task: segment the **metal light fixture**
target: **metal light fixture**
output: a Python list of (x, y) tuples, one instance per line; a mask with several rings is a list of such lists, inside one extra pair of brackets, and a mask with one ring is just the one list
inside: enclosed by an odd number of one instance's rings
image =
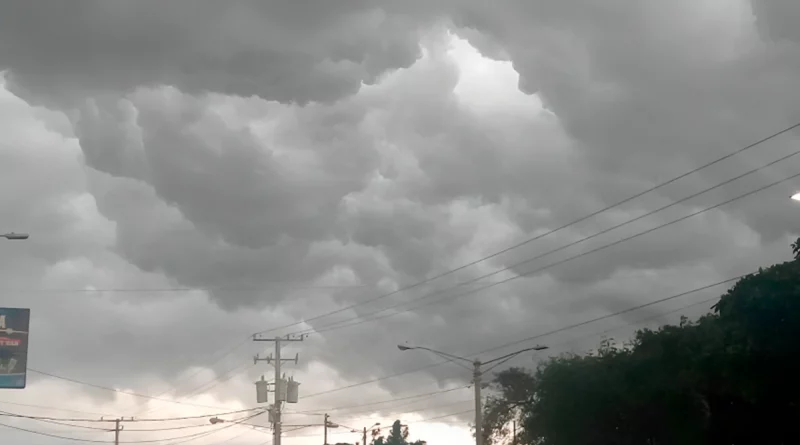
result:
[(29, 238), (29, 234), (25, 233), (19, 233), (12, 232), (4, 234), (0, 234), (0, 238), (5, 238), (8, 240), (26, 240)]

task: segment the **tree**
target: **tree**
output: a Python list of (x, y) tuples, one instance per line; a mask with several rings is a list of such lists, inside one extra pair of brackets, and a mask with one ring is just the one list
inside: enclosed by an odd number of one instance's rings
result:
[(407, 440), (409, 433), (407, 425), (403, 425), (400, 420), (396, 420), (393, 424), (388, 436), (381, 435), (373, 438), (372, 445), (426, 445), (425, 441), (420, 440), (412, 442), (408, 442)]
[(493, 381), (494, 394), (485, 405), (485, 435), (496, 442), (507, 439), (509, 422), (516, 419), (520, 428), (517, 443), (521, 445), (600, 445), (787, 444), (796, 442), (794, 423), (800, 416), (800, 361), (795, 358), (800, 350), (800, 245), (799, 240), (791, 245), (795, 260), (766, 268), (740, 279), (713, 307), (713, 312), (692, 323), (685, 318), (677, 325), (641, 330), (625, 345), (617, 346), (610, 340), (604, 341), (596, 351), (583, 355), (569, 354), (551, 358), (533, 370), (515, 368), (499, 373)]

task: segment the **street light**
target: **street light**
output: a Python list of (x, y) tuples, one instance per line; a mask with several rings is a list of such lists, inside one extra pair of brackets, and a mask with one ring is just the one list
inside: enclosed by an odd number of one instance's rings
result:
[(328, 431), (329, 428), (339, 428), (340, 425), (329, 420), (329, 416), (326, 412), (324, 415), (323, 425), (324, 429), (324, 445), (327, 445)]
[[(482, 384), (481, 380), (484, 372), (490, 370), (499, 365), (522, 353), (530, 351), (539, 351), (548, 349), (548, 346), (538, 345), (517, 351), (482, 363), (480, 359), (470, 360), (466, 358), (446, 353), (426, 347), (403, 345), (398, 344), (397, 346), (400, 351), (419, 350), (425, 350), (431, 352), (457, 364), (472, 370), (473, 374), (473, 380), (475, 404), (475, 412), (474, 416), (476, 445), (483, 445), (482, 414), (482, 405), (481, 394)], [(456, 361), (455, 360), (472, 364), (472, 368)], [(484, 370), (481, 366), (495, 364), (489, 368)]]
[(364, 426), (363, 431), (360, 431), (356, 429), (351, 429), (351, 432), (355, 433), (360, 432), (362, 432), (363, 436), (362, 438), (363, 440), (363, 445), (367, 445), (367, 432), (368, 430), (372, 430), (377, 427), (381, 426), (380, 422), (376, 422), (376, 423), (369, 427), (365, 427)]
[(12, 232), (4, 234), (0, 234), (0, 238), (4, 238), (8, 240), (26, 240), (29, 238), (29, 234), (23, 233), (19, 233)]
[(800, 192), (796, 192), (796, 193), (792, 195), (790, 199), (797, 201), (800, 201)]

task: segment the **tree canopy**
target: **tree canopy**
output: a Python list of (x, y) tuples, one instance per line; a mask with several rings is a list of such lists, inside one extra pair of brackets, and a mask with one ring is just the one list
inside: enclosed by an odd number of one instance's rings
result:
[(413, 442), (408, 442), (408, 437), (409, 433), (407, 425), (403, 425), (400, 420), (396, 420), (392, 425), (388, 435), (387, 436), (375, 434), (372, 439), (372, 445), (426, 445), (426, 442), (422, 440), (418, 440)]
[(510, 421), (517, 419), (519, 426), (517, 444), (576, 445), (655, 445), (732, 444), (753, 445), (798, 443), (793, 422), (800, 414), (800, 277), (800, 243), (792, 244), (795, 260), (766, 268), (740, 279), (712, 308), (712, 312), (694, 321), (682, 318), (680, 324), (639, 330), (627, 344), (618, 346), (608, 339), (596, 350), (586, 354), (566, 354), (551, 358), (532, 370), (513, 368), (497, 374), (493, 383), (496, 395), (490, 397), (485, 406), (486, 438), (497, 442), (508, 437)]

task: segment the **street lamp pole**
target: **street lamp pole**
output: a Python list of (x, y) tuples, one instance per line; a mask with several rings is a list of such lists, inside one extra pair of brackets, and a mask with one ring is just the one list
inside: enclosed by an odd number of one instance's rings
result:
[(362, 432), (362, 434), (363, 445), (367, 445), (367, 434), (368, 430), (373, 431), (375, 431), (373, 429), (381, 425), (380, 422), (376, 422), (376, 423), (369, 427), (363, 427), (363, 431), (360, 431), (356, 429), (351, 429), (351, 432), (355, 433)]
[(482, 381), (482, 370), (481, 368), (482, 364), (480, 360), (476, 359), (473, 363), (474, 368), (473, 371), (473, 377), (475, 413), (474, 412), (476, 435), (476, 445), (483, 445), (483, 435), (482, 426), (483, 422), (482, 407), (482, 397), (481, 393)]
[[(527, 348), (484, 362), (479, 359), (472, 360), (462, 357), (446, 353), (426, 347), (419, 346), (397, 345), (398, 349), (405, 351), (417, 349), (431, 352), (464, 367), (472, 370), (473, 376), (472, 382), (474, 386), (474, 400), (475, 411), (474, 415), (475, 429), (475, 445), (483, 445), (483, 431), (482, 396), (481, 392), (483, 383), (482, 378), (485, 371), (482, 366), (495, 364), (486, 370), (489, 370), (522, 353), (529, 351), (541, 351), (549, 348), (546, 346), (538, 345), (533, 347)], [(472, 364), (471, 368), (455, 360)]]
[(327, 445), (328, 443), (328, 428), (338, 428), (339, 426), (338, 424), (334, 423), (329, 420), (329, 416), (326, 412), (326, 414), (324, 414), (324, 444), (322, 445)]

